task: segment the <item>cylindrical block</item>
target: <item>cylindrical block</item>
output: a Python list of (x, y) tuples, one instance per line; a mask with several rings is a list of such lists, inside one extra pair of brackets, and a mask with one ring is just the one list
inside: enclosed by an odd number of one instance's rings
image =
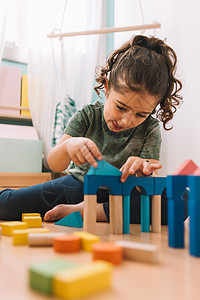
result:
[(102, 260), (110, 262), (114, 264), (120, 264), (122, 260), (122, 247), (119, 246), (111, 242), (99, 242), (101, 243), (96, 243), (92, 246), (92, 250), (93, 260)]
[(80, 237), (70, 234), (69, 235), (59, 236), (55, 237), (53, 242), (54, 250), (57, 252), (63, 253), (78, 252), (80, 249)]

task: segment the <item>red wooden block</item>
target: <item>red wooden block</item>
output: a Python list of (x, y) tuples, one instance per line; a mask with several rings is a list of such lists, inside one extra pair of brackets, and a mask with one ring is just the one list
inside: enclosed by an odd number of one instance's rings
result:
[(192, 175), (198, 167), (191, 159), (188, 159), (184, 161), (175, 171), (172, 175)]

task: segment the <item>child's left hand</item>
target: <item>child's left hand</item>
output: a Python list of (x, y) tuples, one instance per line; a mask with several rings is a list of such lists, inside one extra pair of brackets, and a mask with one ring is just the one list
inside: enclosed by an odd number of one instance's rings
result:
[(121, 182), (125, 182), (128, 176), (131, 175), (136, 174), (136, 176), (150, 176), (154, 172), (163, 167), (162, 166), (157, 160), (152, 159), (146, 160), (148, 159), (143, 159), (139, 157), (132, 156), (128, 158), (125, 164), (121, 167), (120, 171), (122, 172), (121, 181)]

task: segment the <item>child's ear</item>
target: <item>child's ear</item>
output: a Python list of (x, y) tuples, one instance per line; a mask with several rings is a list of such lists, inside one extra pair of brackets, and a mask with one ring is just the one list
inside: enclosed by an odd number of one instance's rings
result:
[(106, 95), (108, 91), (108, 79), (106, 77), (104, 86), (105, 94)]

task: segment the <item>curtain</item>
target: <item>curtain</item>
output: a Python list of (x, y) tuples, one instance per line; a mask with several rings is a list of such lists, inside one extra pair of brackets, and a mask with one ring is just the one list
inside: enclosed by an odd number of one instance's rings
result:
[[(33, 41), (33, 36), (29, 42), (28, 76), (29, 80), (29, 102), (33, 123), (37, 130), (40, 138), (43, 140), (44, 148), (44, 157), (46, 162), (46, 157), (51, 147), (51, 143), (56, 106), (58, 102), (63, 102), (67, 93), (75, 102), (77, 108), (81, 108), (84, 104), (91, 102), (95, 71), (95, 67), (98, 63), (98, 54), (100, 35), (64, 38), (63, 40), (55, 39), (47, 39), (46, 35), (50, 33), (54, 25), (51, 19), (51, 28), (48, 32), (45, 26), (45, 43), (41, 42), (43, 38), (39, 39), (39, 35), (34, 38), (35, 44)], [(67, 3), (62, 30), (64, 32), (86, 30), (104, 27), (103, 5), (105, 4), (105, 0), (97, 0), (93, 1), (87, 0), (74, 0)], [(33, 1), (34, 7), (42, 3), (40, 1)], [(39, 19), (38, 13), (35, 17), (36, 22)], [(40, 36), (42, 31), (42, 24), (40, 24)], [(48, 14), (49, 8), (42, 15)], [(49, 7), (51, 2), (47, 1)]]

